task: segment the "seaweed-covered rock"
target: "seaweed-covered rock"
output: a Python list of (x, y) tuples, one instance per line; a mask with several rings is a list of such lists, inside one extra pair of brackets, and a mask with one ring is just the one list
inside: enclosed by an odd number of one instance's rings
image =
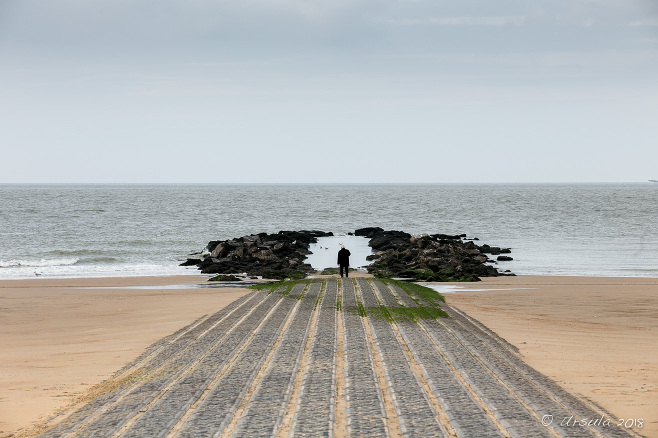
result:
[(484, 250), (476, 245), (471, 241), (462, 240), (466, 235), (453, 235), (439, 234), (414, 236), (400, 231), (377, 231), (373, 229), (366, 229), (369, 231), (360, 233), (370, 236), (369, 245), (378, 252), (368, 260), (374, 260), (373, 264), (368, 266), (368, 271), (377, 277), (403, 277), (426, 281), (478, 281), (480, 277), (507, 275), (499, 273), (497, 269), (484, 263), (490, 261), (484, 253), (502, 253), (501, 249), (483, 245)]

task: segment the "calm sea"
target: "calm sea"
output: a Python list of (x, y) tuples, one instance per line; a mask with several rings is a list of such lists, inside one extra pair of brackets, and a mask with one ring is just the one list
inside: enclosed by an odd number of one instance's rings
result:
[(34, 277), (36, 272), (45, 277), (78, 277), (132, 275), (164, 275), (197, 272), (193, 269), (176, 266), (190, 253), (201, 250), (208, 241), (236, 237), (253, 233), (284, 230), (315, 229), (343, 234), (368, 225), (414, 233), (466, 234), (488, 244), (512, 248), (514, 260), (500, 265), (519, 274), (658, 277), (658, 184), (632, 184), (370, 185), (0, 185), (0, 279)]

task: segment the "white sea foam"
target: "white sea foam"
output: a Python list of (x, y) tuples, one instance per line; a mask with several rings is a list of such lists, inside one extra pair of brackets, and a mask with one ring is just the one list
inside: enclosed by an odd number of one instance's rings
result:
[(128, 264), (88, 265), (81, 265), (71, 264), (69, 265), (15, 266), (0, 269), (0, 278), (5, 279), (16, 279), (35, 278), (36, 275), (42, 278), (113, 277), (144, 276), (162, 276), (194, 274), (199, 272), (193, 267), (182, 267), (175, 265), (141, 264)]
[(9, 261), (0, 260), (0, 268), (38, 268), (53, 267), (68, 266), (76, 264), (79, 260), (78, 258), (64, 258), (62, 259), (52, 259), (30, 260), (7, 260)]

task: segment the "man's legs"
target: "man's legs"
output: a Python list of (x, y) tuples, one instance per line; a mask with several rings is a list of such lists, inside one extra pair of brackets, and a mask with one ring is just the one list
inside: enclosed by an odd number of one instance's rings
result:
[(343, 277), (343, 269), (345, 272), (345, 277), (348, 277), (348, 270), (349, 270), (348, 266), (342, 265), (340, 265), (340, 276)]

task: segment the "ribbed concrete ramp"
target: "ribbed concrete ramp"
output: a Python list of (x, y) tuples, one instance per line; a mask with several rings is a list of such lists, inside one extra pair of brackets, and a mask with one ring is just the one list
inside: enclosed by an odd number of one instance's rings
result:
[(563, 390), (560, 386), (524, 363), (509, 344), (475, 320), (441, 302), (435, 292), (406, 284), (367, 278), (304, 281), (279, 285), (249, 294), (213, 315), (202, 319), (151, 346), (142, 356), (101, 386), (100, 395), (44, 433), (42, 437), (283, 437), (287, 436), (448, 437), (624, 437), (637, 435), (616, 426), (610, 415), (594, 405)]

